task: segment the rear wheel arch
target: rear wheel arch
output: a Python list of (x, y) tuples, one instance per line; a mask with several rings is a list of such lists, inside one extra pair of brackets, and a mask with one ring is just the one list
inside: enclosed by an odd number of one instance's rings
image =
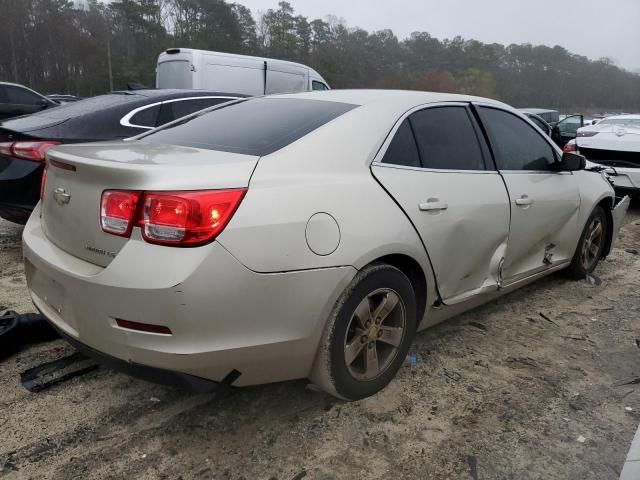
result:
[(367, 265), (378, 263), (384, 263), (392, 266), (403, 272), (409, 278), (415, 294), (417, 311), (416, 316), (417, 326), (419, 326), (426, 310), (427, 302), (427, 278), (423, 269), (415, 259), (405, 254), (389, 254), (371, 261)]

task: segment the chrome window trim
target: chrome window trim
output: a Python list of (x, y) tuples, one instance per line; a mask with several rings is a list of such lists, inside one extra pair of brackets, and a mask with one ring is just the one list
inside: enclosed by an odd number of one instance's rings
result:
[[(402, 115), (396, 122), (387, 136), (369, 166), (377, 166), (438, 173), (497, 173), (499, 171), (490, 169), (478, 170), (440, 169), (407, 166), (394, 164), (389, 164), (382, 162), (390, 144), (404, 120), (414, 113), (420, 111), (430, 108), (453, 106), (468, 108), (472, 102), (456, 101), (445, 101), (441, 102), (437, 102), (422, 104), (413, 107)], [(482, 152), (480, 144), (478, 146)]]
[(439, 169), (429, 168), (415, 167), (381, 162), (379, 161), (374, 161), (371, 165), (372, 167), (376, 166), (377, 167), (392, 168), (406, 170), (410, 170), (422, 172), (426, 172), (443, 174), (450, 173), (475, 174), (492, 174), (497, 175), (500, 173), (496, 170), (471, 170), (449, 169)]
[(158, 102), (142, 106), (135, 109), (126, 114), (120, 121), (120, 125), (127, 127), (149, 130), (152, 130), (158, 127), (150, 127), (130, 123), (131, 118), (138, 113), (146, 109), (159, 105), (183, 101), (202, 99), (226, 99), (233, 100), (239, 97), (225, 96), (196, 96), (192, 97), (176, 98)]

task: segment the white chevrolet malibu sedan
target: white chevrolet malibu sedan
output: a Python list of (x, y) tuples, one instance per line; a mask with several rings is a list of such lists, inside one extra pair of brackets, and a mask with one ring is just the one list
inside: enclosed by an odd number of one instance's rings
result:
[(205, 110), (125, 142), (63, 146), (49, 151), (41, 201), (24, 230), (24, 255), (28, 285), (35, 305), (69, 341), (85, 352), (162, 380), (181, 380), (194, 386), (218, 382), (244, 385), (307, 378), (335, 396), (354, 400), (373, 394), (390, 382), (402, 364), (416, 332), (563, 268), (575, 278), (584, 278), (609, 253), (628, 205), (628, 198), (616, 203), (612, 187), (602, 173), (585, 170), (583, 157), (563, 153), (523, 115), (503, 103), (476, 97), (418, 92), (361, 90), (316, 92), (245, 99)]

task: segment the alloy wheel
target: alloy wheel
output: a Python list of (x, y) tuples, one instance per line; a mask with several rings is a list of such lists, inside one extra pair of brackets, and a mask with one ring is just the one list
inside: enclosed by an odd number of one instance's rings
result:
[(356, 380), (368, 381), (377, 377), (385, 371), (394, 360), (405, 335), (406, 325), (406, 310), (403, 302), (398, 293), (390, 289), (382, 288), (368, 294), (358, 305), (352, 315), (348, 326), (344, 343), (345, 362), (349, 372)]
[(602, 244), (604, 237), (604, 231), (602, 222), (600, 218), (594, 217), (590, 223), (583, 243), (581, 259), (582, 259), (582, 265), (585, 270), (589, 271), (597, 261), (600, 253)]

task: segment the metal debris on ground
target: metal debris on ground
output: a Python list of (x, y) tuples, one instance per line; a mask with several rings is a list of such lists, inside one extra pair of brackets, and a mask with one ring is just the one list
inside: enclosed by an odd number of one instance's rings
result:
[(577, 439), (577, 442), (581, 443), (585, 443), (586, 439), (584, 436), (580, 435)]
[(39, 392), (66, 381), (79, 376), (85, 374), (98, 368), (97, 364), (79, 352), (73, 354), (26, 370), (20, 374), (22, 385), (30, 392)]

